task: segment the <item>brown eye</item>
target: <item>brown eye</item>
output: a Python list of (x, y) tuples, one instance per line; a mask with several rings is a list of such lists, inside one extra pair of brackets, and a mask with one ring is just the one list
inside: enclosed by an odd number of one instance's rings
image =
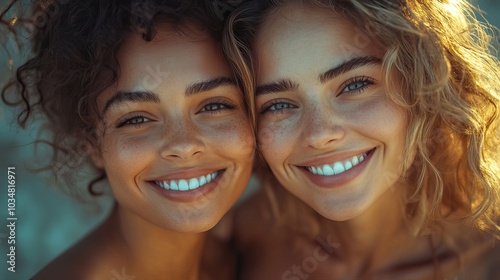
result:
[(201, 113), (202, 112), (215, 113), (219, 111), (236, 109), (238, 107), (231, 104), (226, 100), (218, 100), (220, 101), (212, 102), (208, 103), (203, 106), (199, 112)]
[(136, 124), (143, 123), (146, 121), (145, 118), (141, 117), (137, 117), (139, 118), (134, 118), (128, 121), (128, 123), (132, 124)]
[(138, 126), (140, 125), (148, 122), (151, 121), (151, 120), (143, 116), (133, 116), (135, 117), (128, 118), (122, 122), (119, 123), (117, 127), (130, 126)]
[(201, 111), (203, 112), (206, 111), (213, 111), (226, 109), (228, 108), (225, 104), (215, 103), (210, 103), (212, 104), (205, 105), (202, 109)]

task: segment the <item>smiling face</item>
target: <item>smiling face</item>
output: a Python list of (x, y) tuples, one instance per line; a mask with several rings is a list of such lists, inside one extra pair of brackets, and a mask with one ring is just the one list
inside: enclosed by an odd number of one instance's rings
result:
[(258, 144), (261, 152), (275, 175), (283, 186), (322, 215), (332, 220), (346, 220), (356, 217), (365, 211), (390, 188), (395, 184), (401, 173), (406, 127), (405, 112), (387, 97), (382, 66), (384, 51), (374, 40), (361, 42), (360, 38), (368, 38), (357, 28), (341, 17), (327, 9), (289, 4), (272, 13), (261, 27), (254, 46), (258, 73), (257, 78), (256, 109), (258, 116)]
[(244, 97), (233, 81), (231, 72), (216, 42), (193, 26), (183, 35), (176, 33), (168, 26), (160, 25), (155, 39), (147, 43), (137, 35), (130, 36), (123, 44), (118, 55), (120, 66), (120, 76), (117, 84), (101, 94), (98, 99), (98, 107), (103, 115), (104, 131), (98, 153), (93, 157), (96, 164), (104, 169), (121, 212), (173, 231), (182, 232), (198, 232), (210, 229), (230, 208), (245, 188), (251, 172), (255, 142), (245, 111)]

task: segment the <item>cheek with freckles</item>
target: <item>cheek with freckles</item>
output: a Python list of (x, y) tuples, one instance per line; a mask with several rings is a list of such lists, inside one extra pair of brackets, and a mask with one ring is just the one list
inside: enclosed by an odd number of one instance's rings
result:
[(239, 118), (239, 119), (228, 122), (221, 123), (214, 127), (212, 127), (205, 132), (209, 135), (212, 144), (217, 150), (231, 158), (246, 160), (250, 160), (251, 155), (253, 155), (255, 148), (255, 141), (247, 120), (243, 117)]
[[(275, 126), (267, 126), (263, 128), (259, 128), (257, 135), (257, 142), (258, 148), (261, 153), (269, 164), (272, 165), (277, 161), (279, 161), (282, 157), (283, 149), (287, 146), (287, 142), (291, 139), (286, 139), (282, 136), (286, 134), (286, 130), (284, 127), (280, 126), (276, 128)], [(281, 141), (281, 146), (277, 146), (276, 143), (280, 143)]]
[(103, 138), (101, 149), (102, 153), (103, 165), (105, 171), (112, 190), (117, 198), (128, 189), (135, 190), (141, 187), (141, 175), (144, 169), (148, 168), (155, 160), (159, 156), (158, 152), (159, 140), (161, 138), (159, 130), (153, 130), (136, 135), (118, 135), (114, 133), (109, 134)]
[[(157, 142), (152, 140), (156, 138), (151, 135), (138, 135), (129, 137), (113, 138), (107, 141), (103, 147), (103, 151), (105, 162), (108, 166), (111, 164), (116, 167), (121, 166), (127, 167), (138, 160), (149, 158), (157, 144)], [(137, 155), (142, 155), (138, 159)]]
[[(300, 134), (299, 123), (300, 119), (297, 117), (291, 117), (287, 118), (281, 117), (277, 120), (266, 120), (267, 116), (263, 116), (258, 125), (257, 138), (259, 151), (260, 151), (266, 160), (271, 165), (287, 158), (291, 153), (295, 145), (299, 145), (298, 138)], [(282, 163), (278, 164), (282, 166)]]

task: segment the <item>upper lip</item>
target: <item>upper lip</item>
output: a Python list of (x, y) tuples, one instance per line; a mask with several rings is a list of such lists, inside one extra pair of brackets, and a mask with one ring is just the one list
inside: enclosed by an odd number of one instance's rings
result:
[(330, 164), (336, 162), (342, 161), (349, 160), (354, 156), (357, 156), (370, 151), (374, 149), (375, 148), (371, 148), (367, 149), (362, 149), (349, 151), (329, 153), (318, 156), (310, 160), (308, 160), (297, 164), (295, 165), (303, 167), (314, 166), (318, 166), (326, 164)]
[(190, 178), (194, 178), (213, 173), (217, 171), (227, 169), (225, 168), (191, 168), (187, 169), (179, 170), (171, 172), (167, 174), (156, 177), (148, 181), (160, 181), (177, 180)]

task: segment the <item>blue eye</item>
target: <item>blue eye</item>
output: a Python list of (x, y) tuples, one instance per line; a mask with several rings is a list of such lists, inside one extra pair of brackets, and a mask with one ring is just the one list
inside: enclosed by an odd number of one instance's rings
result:
[(352, 83), (346, 86), (343, 91), (344, 92), (355, 90), (359, 89), (367, 85), (367, 83), (365, 80), (364, 82), (360, 82)]
[(343, 85), (344, 86), (340, 93), (341, 94), (343, 93), (361, 91), (368, 88), (369, 86), (374, 84), (374, 82), (371, 78), (367, 77), (355, 77), (345, 82)]
[(272, 101), (267, 103), (263, 105), (260, 111), (261, 115), (267, 112), (276, 113), (282, 112), (289, 109), (297, 108), (296, 106), (287, 102), (282, 101), (278, 100), (274, 100)]
[(292, 106), (290, 104), (286, 103), (277, 103), (273, 105), (272, 105), (267, 109), (270, 111), (275, 111), (287, 109), (292, 108)]

